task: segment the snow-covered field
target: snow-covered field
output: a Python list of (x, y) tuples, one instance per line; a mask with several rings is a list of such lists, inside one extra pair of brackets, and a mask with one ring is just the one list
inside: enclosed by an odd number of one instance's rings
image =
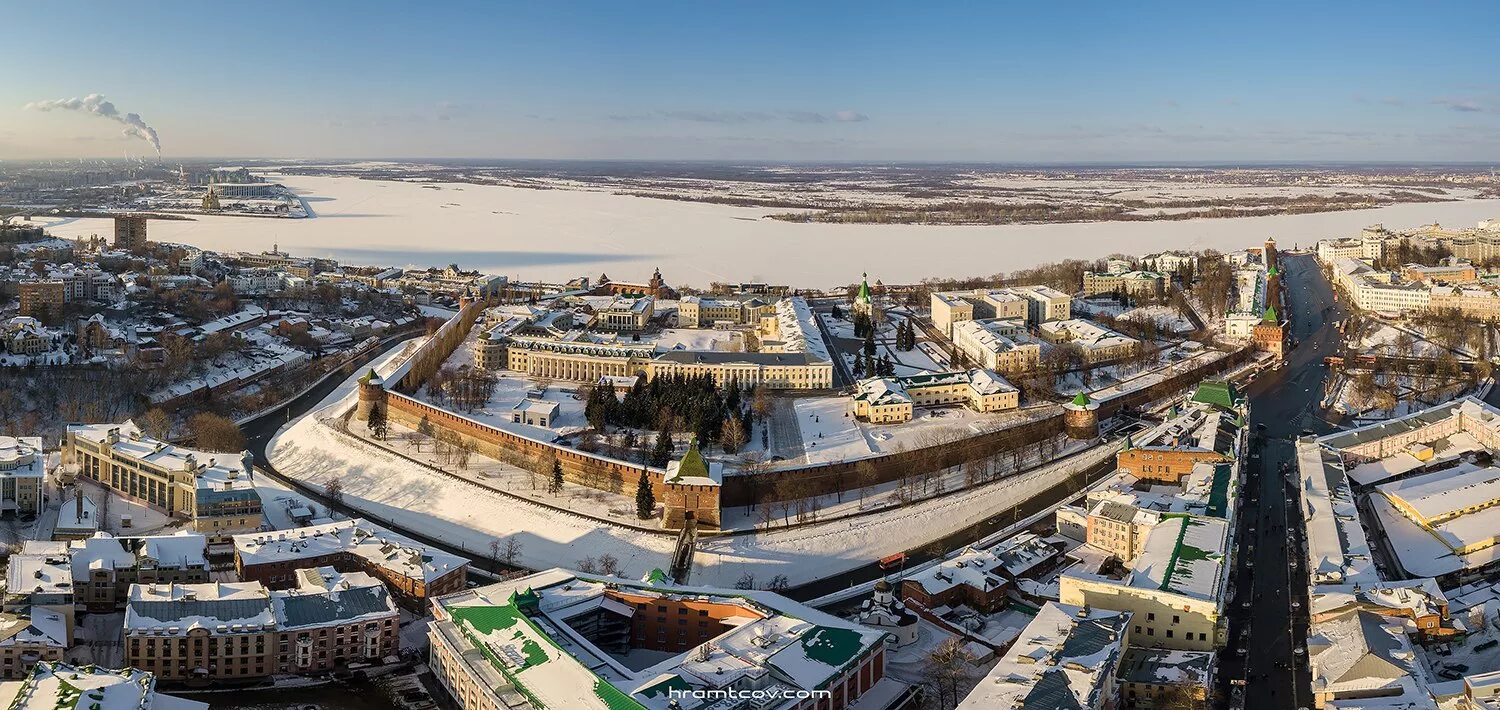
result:
[[(644, 279), (658, 266), (670, 283), (705, 287), (712, 281), (767, 281), (815, 288), (855, 282), (863, 269), (888, 283), (912, 282), (925, 277), (983, 275), (1071, 257), (1094, 258), (1121, 251), (1145, 253), (1167, 249), (1245, 249), (1273, 235), (1282, 245), (1307, 244), (1324, 237), (1350, 235), (1375, 222), (1397, 229), (1436, 222), (1462, 227), (1500, 215), (1500, 199), (1397, 205), (1374, 209), (1315, 214), (1186, 221), (974, 226), (800, 224), (760, 218), (780, 210), (640, 198), (595, 192), (438, 183), (379, 181), (340, 177), (282, 176), (275, 178), (301, 195), (317, 216), (304, 219), (268, 219), (203, 216), (193, 221), (153, 221), (151, 239), (228, 251), (280, 248), (299, 255), (328, 256), (350, 263), (424, 267), (452, 263), (516, 277), (553, 281), (605, 272), (618, 279)], [(50, 219), (56, 237), (113, 233), (107, 219)]]
[[(620, 560), (626, 575), (637, 575), (668, 564), (675, 540), (670, 534), (651, 534), (565, 513), (469, 485), (362, 444), (319, 420), (344, 411), (354, 403), (356, 377), (350, 377), (308, 414), (282, 429), (268, 445), (269, 457), (280, 473), (316, 487), (340, 479), (346, 504), (483, 556), (494, 538), (513, 536), (522, 543), (521, 563), (538, 569), (573, 564), (585, 557), (611, 554)], [(975, 523), (1049, 488), (1064, 476), (1114, 455), (1115, 447), (1102, 447), (1082, 456), (981, 487), (878, 514), (758, 534), (703, 538), (697, 554), (693, 583), (729, 587), (746, 572), (765, 580), (782, 573), (795, 585), (854, 568), (892, 553), (915, 548)], [(397, 365), (395, 352), (376, 364), (378, 372), (388, 373)]]

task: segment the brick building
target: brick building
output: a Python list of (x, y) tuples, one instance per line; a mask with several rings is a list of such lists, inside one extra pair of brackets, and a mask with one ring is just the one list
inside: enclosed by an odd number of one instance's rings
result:
[(261, 583), (276, 590), (299, 585), (298, 569), (330, 567), (342, 572), (363, 572), (385, 581), (407, 605), (420, 606), (429, 598), (462, 590), (467, 580), (468, 559), (427, 547), (361, 519), (353, 519), (295, 529), (234, 535), (236, 571), (241, 579)]

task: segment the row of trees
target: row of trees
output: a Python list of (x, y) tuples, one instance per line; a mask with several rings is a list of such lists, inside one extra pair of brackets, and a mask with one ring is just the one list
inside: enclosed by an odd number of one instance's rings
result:
[(464, 367), (460, 368), (444, 367), (434, 373), (427, 383), (429, 395), (438, 406), (446, 406), (449, 402), (455, 407), (466, 412), (473, 412), (486, 406), (493, 395), (497, 384), (497, 378), (490, 370), (474, 367)]
[[(584, 415), (595, 430), (605, 432), (610, 426), (654, 430), (660, 433), (650, 459), (651, 465), (659, 465), (663, 455), (670, 461), (672, 433), (680, 431), (690, 433), (705, 445), (715, 441), (731, 452), (737, 451), (747, 443), (755, 408), (746, 406), (748, 402), (765, 397), (753, 388), (742, 388), (732, 382), (720, 389), (709, 375), (671, 375), (651, 379), (639, 378), (622, 399), (610, 387), (595, 387), (588, 392)], [(636, 443), (633, 434), (627, 434), (630, 438), (625, 448), (633, 449)]]

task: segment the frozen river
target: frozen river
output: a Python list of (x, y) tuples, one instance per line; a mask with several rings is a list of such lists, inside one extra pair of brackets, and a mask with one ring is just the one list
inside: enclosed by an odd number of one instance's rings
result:
[[(424, 266), (453, 264), (530, 280), (561, 281), (575, 276), (607, 273), (618, 280), (643, 280), (658, 266), (670, 283), (706, 287), (710, 281), (765, 281), (812, 288), (855, 282), (863, 271), (892, 284), (936, 276), (955, 277), (986, 275), (1070, 257), (1095, 258), (1118, 252), (1141, 254), (1172, 248), (1231, 250), (1256, 245), (1272, 235), (1285, 247), (1326, 237), (1351, 235), (1373, 222), (1400, 229), (1430, 223), (1468, 227), (1483, 219), (1500, 217), (1500, 199), (1401, 205), (1374, 209), (1316, 214), (1185, 221), (977, 226), (798, 224), (760, 218), (777, 210), (630, 197), (596, 192), (363, 180), (354, 178), (289, 176), (277, 179), (300, 193), (317, 216), (306, 220), (205, 216), (192, 221), (151, 223), (152, 240), (185, 243), (216, 251), (267, 250), (276, 245), (297, 255), (328, 256), (345, 263)], [(112, 234), (107, 219), (54, 220), (56, 236)]]

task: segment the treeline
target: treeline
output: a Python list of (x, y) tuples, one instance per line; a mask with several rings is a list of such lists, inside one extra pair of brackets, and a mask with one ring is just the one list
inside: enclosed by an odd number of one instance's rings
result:
[(1176, 221), (1200, 218), (1217, 218), (1300, 214), (1361, 209), (1399, 202), (1434, 202), (1445, 198), (1406, 192), (1396, 192), (1381, 196), (1342, 193), (1338, 195), (1189, 200), (1161, 202), (1129, 200), (1107, 205), (1075, 205), (1044, 203), (1009, 204), (978, 200), (955, 201), (931, 205), (876, 205), (771, 214), (770, 218), (790, 222), (894, 224), (975, 225), (1119, 221)]
[(604, 433), (609, 426), (654, 430), (667, 437), (676, 432), (692, 433), (706, 448), (709, 443), (719, 443), (728, 452), (738, 451), (747, 442), (753, 417), (747, 403), (755, 396), (754, 388), (741, 388), (734, 382), (720, 389), (711, 376), (668, 375), (651, 379), (638, 378), (634, 386), (621, 398), (609, 387), (594, 387), (589, 393), (585, 407), (585, 417), (594, 429)]
[(1376, 267), (1385, 270), (1398, 270), (1407, 264), (1433, 265), (1452, 255), (1451, 250), (1439, 242), (1417, 243), (1406, 237), (1396, 241), (1386, 243), (1382, 256), (1376, 260)]

